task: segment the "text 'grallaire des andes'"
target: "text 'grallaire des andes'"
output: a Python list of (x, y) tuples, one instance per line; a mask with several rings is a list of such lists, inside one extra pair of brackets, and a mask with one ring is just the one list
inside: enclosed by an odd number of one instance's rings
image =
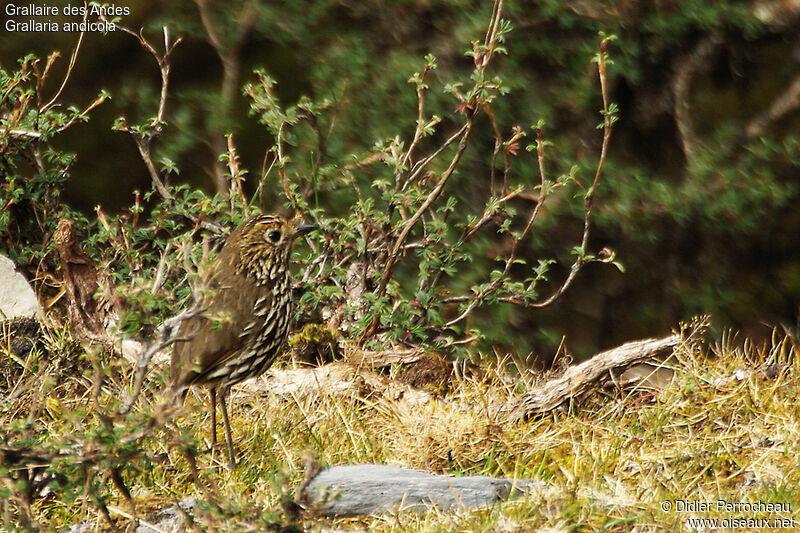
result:
[(9, 16), (32, 16), (36, 17), (45, 16), (56, 16), (60, 15), (71, 16), (83, 16), (88, 14), (90, 16), (126, 16), (130, 15), (130, 8), (126, 6), (117, 6), (113, 4), (102, 6), (94, 4), (89, 6), (81, 5), (72, 6), (68, 5), (61, 7), (44, 4), (39, 5), (31, 3), (27, 5), (17, 5), (10, 3), (5, 5), (5, 14)]

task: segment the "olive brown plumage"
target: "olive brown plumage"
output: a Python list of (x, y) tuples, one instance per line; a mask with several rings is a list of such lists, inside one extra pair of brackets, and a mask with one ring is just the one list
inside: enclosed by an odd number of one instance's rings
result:
[(210, 388), (212, 413), (212, 447), (216, 440), (216, 393), (219, 389), (230, 463), (236, 463), (225, 399), (225, 395), (230, 386), (265, 372), (275, 360), (287, 336), (292, 314), (291, 285), (289, 263), (293, 242), (298, 236), (313, 230), (315, 226), (299, 224), (276, 215), (259, 215), (247, 220), (229, 236), (205, 280), (201, 313), (184, 320), (181, 324), (172, 358), (172, 374), (175, 385), (184, 397), (190, 385), (204, 385)]

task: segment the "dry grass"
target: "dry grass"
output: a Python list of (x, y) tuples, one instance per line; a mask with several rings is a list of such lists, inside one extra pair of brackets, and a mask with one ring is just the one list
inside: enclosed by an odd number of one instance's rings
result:
[[(334, 521), (307, 518), (300, 521), (303, 528), (384, 531), (686, 531), (686, 520), (693, 517), (730, 518), (789, 518), (800, 509), (800, 438), (798, 349), (787, 336), (759, 348), (725, 339), (709, 347), (683, 347), (676, 354), (678, 372), (671, 386), (657, 394), (649, 392), (597, 394), (560, 412), (522, 423), (502, 419), (489, 406), (519, 392), (519, 382), (511, 381), (502, 365), (489, 366), (486, 377), (455, 380), (446, 397), (419, 404), (361, 388), (333, 392), (323, 389), (283, 395), (233, 394), (232, 422), (241, 465), (231, 472), (224, 465), (224, 449), (196, 454), (199, 474), (217, 493), (231, 515), (216, 522), (209, 514), (199, 521), (223, 530), (252, 530), (261, 510), (276, 508), (302, 479), (305, 456), (310, 452), (319, 464), (386, 463), (440, 473), (543, 479), (553, 487), (551, 493), (509, 502), (492, 509), (458, 514), (398, 515)], [(186, 458), (174, 445), (174, 434), (207, 441), (209, 421), (204, 390), (187, 401), (187, 411), (170, 423), (173, 438), (157, 430), (142, 442), (153, 461), (124, 477), (140, 514), (188, 495), (205, 496), (193, 480)], [(67, 432), (86, 431), (96, 409), (115, 398), (130, 382), (109, 374), (95, 406), (92, 379), (63, 375), (56, 387), (34, 387), (3, 407), (3, 425), (34, 412), (39, 428), (55, 440)], [(33, 502), (32, 513), (41, 524), (55, 528), (82, 520), (99, 518), (95, 507), (80, 498), (71, 503), (56, 491)], [(787, 504), (791, 512), (716, 512), (716, 501)], [(711, 513), (663, 511), (661, 502), (678, 502), (712, 502)], [(107, 507), (122, 524), (131, 504), (114, 491)], [(37, 371), (32, 367), (20, 380), (30, 379)], [(7, 525), (15, 514), (5, 505)]]

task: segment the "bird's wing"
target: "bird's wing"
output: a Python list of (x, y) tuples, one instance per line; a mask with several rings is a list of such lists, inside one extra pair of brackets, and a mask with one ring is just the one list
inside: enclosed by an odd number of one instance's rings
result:
[(226, 285), (212, 281), (208, 298), (210, 302), (207, 311), (200, 315), (188, 319), (181, 325), (179, 336), (188, 340), (176, 343), (173, 355), (173, 371), (179, 385), (197, 384), (215, 380), (214, 373), (238, 353), (245, 341), (246, 331), (258, 294), (256, 290), (234, 290), (231, 284)]

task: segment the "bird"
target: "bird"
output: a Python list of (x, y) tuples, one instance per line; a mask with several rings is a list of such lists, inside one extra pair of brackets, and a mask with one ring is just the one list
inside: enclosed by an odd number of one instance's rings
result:
[(297, 217), (290, 220), (278, 215), (264, 214), (249, 218), (230, 234), (203, 280), (203, 290), (199, 297), (201, 312), (191, 313), (180, 323), (171, 360), (173, 387), (183, 403), (191, 386), (202, 385), (210, 389), (212, 424), (212, 451), (216, 443), (216, 401), (218, 392), (224, 421), (229, 463), (232, 468), (236, 465), (235, 454), (225, 399), (225, 395), (231, 386), (264, 373), (275, 361), (288, 334), (293, 311), (289, 262), (294, 241), (298, 237), (316, 229), (314, 225), (306, 224)]

